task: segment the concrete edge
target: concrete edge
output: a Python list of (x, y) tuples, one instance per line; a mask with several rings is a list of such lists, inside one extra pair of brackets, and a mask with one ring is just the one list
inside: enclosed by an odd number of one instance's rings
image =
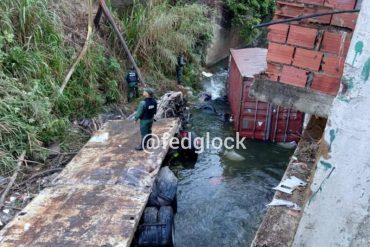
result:
[(311, 193), (310, 186), (319, 156), (320, 143), (326, 124), (326, 119), (312, 116), (294, 153), (290, 161), (282, 180), (291, 176), (295, 176), (300, 179), (307, 182), (306, 186), (300, 189), (296, 189), (292, 195), (287, 194), (277, 191), (274, 196), (274, 199), (281, 199), (290, 201), (295, 203), (302, 208), (302, 211), (297, 211), (284, 207), (269, 207), (251, 245), (251, 247), (276, 247), (291, 246), (294, 240), (295, 233), (298, 227), (299, 222), (302, 216), (303, 209), (307, 202)]
[(263, 75), (255, 76), (255, 81), (252, 86), (250, 91), (250, 95), (256, 98), (261, 101), (270, 102), (274, 104), (286, 107), (295, 109), (299, 111), (322, 117), (327, 118), (330, 112), (330, 111), (334, 97), (329, 95), (313, 91), (309, 91), (305, 88), (301, 88), (269, 80)]

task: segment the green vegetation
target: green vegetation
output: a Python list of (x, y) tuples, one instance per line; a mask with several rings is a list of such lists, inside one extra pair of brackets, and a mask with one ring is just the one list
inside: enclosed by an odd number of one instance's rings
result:
[[(97, 34), (93, 37), (87, 53), (76, 69), (63, 94), (59, 94), (59, 89), (66, 74), (81, 48), (70, 42), (66, 42), (63, 32), (63, 25), (57, 14), (48, 8), (49, 0), (0, 0), (0, 175), (12, 170), (18, 157), (23, 150), (27, 151), (27, 159), (43, 162), (47, 158), (49, 153), (45, 147), (58, 142), (64, 151), (78, 147), (86, 140), (86, 136), (72, 128), (71, 122), (79, 118), (95, 116), (101, 112), (103, 104), (119, 102), (121, 97), (118, 85), (124, 76), (120, 64), (114, 57), (107, 55), (107, 51)], [(184, 77), (189, 82), (197, 82), (204, 48), (210, 38), (211, 32), (210, 20), (207, 16), (212, 12), (203, 5), (194, 4), (173, 6), (165, 1), (149, 6), (135, 3), (131, 12), (121, 14), (122, 23), (130, 46), (144, 71), (148, 80), (162, 86), (168, 77), (173, 79), (178, 55), (181, 51), (185, 51), (188, 62)]]
[(17, 158), (23, 150), (27, 150), (27, 157), (42, 161), (46, 158), (48, 153), (45, 146), (55, 142), (61, 143), (62, 149), (76, 143), (77, 138), (82, 138), (81, 134), (71, 131), (70, 121), (82, 117), (94, 116), (100, 111), (104, 102), (116, 102), (120, 98), (117, 86), (117, 73), (120, 69), (118, 62), (113, 58), (105, 55), (103, 46), (96, 42), (92, 43), (86, 56), (77, 68), (63, 95), (59, 95), (58, 90), (68, 69), (80, 48), (67, 45), (64, 41), (61, 23), (56, 14), (48, 10), (48, 0), (0, 0), (0, 172), (4, 173), (10, 171), (16, 162)]
[(257, 36), (259, 31), (256, 29), (252, 29), (253, 25), (259, 24), (260, 22), (265, 20), (271, 17), (273, 13), (275, 5), (275, 0), (224, 0), (225, 8), (230, 11), (233, 24), (241, 28), (241, 34), (249, 44)]
[(187, 62), (184, 73), (185, 84), (195, 87), (199, 79), (202, 57), (204, 54), (205, 48), (212, 36), (212, 28), (210, 16), (212, 12), (207, 6), (194, 3), (192, 4), (182, 4), (172, 5), (167, 1), (158, 1), (152, 5), (143, 4), (138, 1), (134, 3), (133, 8), (128, 12), (123, 12), (119, 13), (125, 32), (125, 36), (134, 55), (137, 59), (140, 65), (146, 71), (146, 75), (151, 81), (163, 83), (166, 78), (174, 78), (177, 61), (177, 57), (180, 52), (184, 51)]

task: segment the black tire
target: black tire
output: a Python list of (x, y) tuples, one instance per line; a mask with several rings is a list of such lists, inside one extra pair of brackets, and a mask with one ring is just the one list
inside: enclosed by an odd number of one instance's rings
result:
[(157, 225), (142, 225), (141, 227), (140, 225), (136, 236), (137, 240), (137, 244), (135, 244), (139, 247), (159, 246), (161, 246), (162, 239), (160, 229), (161, 231), (161, 227)]
[(174, 212), (171, 206), (164, 206), (166, 207), (161, 207), (158, 214), (158, 222), (159, 224), (163, 224), (161, 228), (161, 246), (170, 247), (174, 246)]
[(158, 219), (158, 209), (154, 207), (147, 207), (144, 212), (143, 217), (143, 223), (146, 224), (156, 224)]

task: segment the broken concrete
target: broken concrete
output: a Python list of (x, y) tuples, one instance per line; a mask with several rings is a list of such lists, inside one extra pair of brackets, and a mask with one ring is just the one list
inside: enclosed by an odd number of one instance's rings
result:
[(331, 108), (334, 97), (329, 95), (314, 91), (310, 92), (304, 88), (300, 88), (285, 84), (279, 83), (269, 80), (264, 76), (257, 76), (252, 86), (250, 91), (250, 95), (256, 98), (261, 101), (268, 102), (278, 105), (299, 110), (306, 113), (322, 117), (327, 118)]

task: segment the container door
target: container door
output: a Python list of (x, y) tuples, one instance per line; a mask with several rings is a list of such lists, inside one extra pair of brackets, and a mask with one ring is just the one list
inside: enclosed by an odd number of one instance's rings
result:
[(249, 139), (264, 140), (268, 140), (268, 135), (267, 131), (269, 124), (268, 126), (270, 107), (268, 103), (257, 101), (249, 96), (249, 91), (252, 84), (252, 80), (245, 80), (244, 82), (242, 103), (241, 108), (240, 117), (240, 125), (239, 129), (240, 135)]
[(302, 133), (304, 118), (304, 113), (294, 110), (278, 106), (274, 106), (272, 113), (271, 121), (271, 130), (269, 139), (273, 142), (289, 142), (294, 141), (298, 142)]

